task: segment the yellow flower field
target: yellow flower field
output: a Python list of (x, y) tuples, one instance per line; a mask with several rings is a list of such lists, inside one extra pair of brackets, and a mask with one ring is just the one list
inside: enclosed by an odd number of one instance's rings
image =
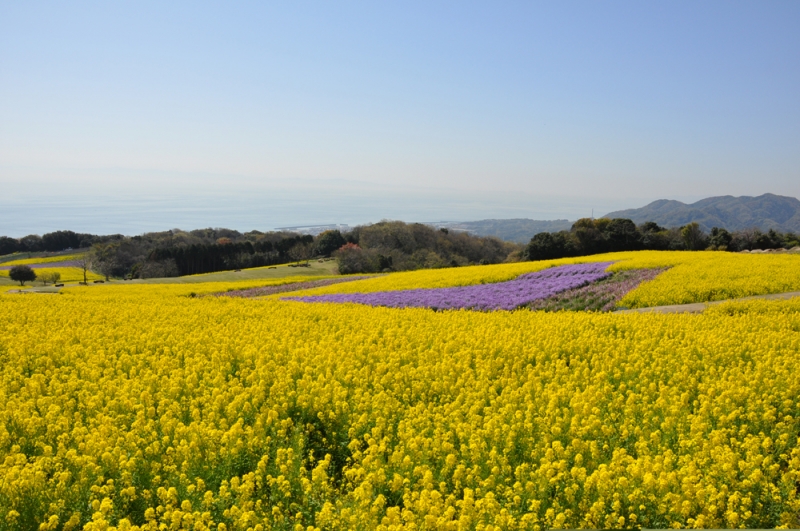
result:
[(82, 252), (75, 254), (68, 254), (44, 257), (20, 259), (4, 262), (0, 265), (6, 266), (23, 265), (29, 265), (61, 262), (77, 260), (83, 256)]
[(644, 284), (623, 299), (622, 305), (631, 308), (723, 300), (745, 296), (794, 291), (800, 291), (800, 254), (755, 255), (720, 252), (640, 251), (602, 254), (585, 257), (543, 261), (404, 272), (298, 292), (298, 295), (386, 291), (419, 288), (436, 288), (506, 281), (525, 273), (533, 272), (558, 265), (591, 262), (614, 262), (609, 271), (644, 268), (671, 267), (668, 271), (660, 275), (654, 281)]
[[(698, 315), (446, 311), (190, 296), (267, 283), (109, 285), (69, 288), (58, 295), (0, 294), (0, 530), (210, 529), (221, 530), (313, 529), (532, 529), (593, 527), (800, 527), (800, 300), (725, 303)], [(720, 277), (732, 283), (731, 293), (798, 287), (797, 263), (782, 256), (744, 256), (721, 253), (619, 253), (614, 268), (673, 265), (673, 269), (632, 293), (645, 303), (708, 294)], [(531, 263), (417, 272), (419, 284), (479, 282), (551, 264)], [(325, 287), (409, 285), (408, 273)]]
[[(78, 267), (59, 267), (55, 268), (49, 268), (35, 269), (38, 278), (44, 273), (57, 272), (61, 275), (59, 282), (66, 283), (83, 282), (83, 269)], [(98, 280), (102, 280), (104, 277), (91, 271), (87, 271), (86, 277), (89, 281)], [(9, 277), (9, 270), (0, 270), (0, 276)], [(27, 282), (25, 286), (40, 284), (38, 279), (33, 282)]]

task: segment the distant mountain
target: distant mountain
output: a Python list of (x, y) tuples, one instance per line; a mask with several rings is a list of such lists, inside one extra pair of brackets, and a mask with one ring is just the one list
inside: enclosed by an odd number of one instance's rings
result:
[(707, 198), (690, 204), (672, 200), (661, 200), (655, 201), (641, 208), (624, 210), (609, 213), (604, 217), (613, 218), (628, 218), (638, 224), (647, 221), (653, 221), (665, 227), (679, 227), (695, 221), (707, 231), (716, 226), (730, 230), (741, 230), (755, 227), (765, 231), (773, 229), (783, 232), (800, 232), (800, 202), (797, 198), (770, 194), (765, 194), (757, 197), (745, 196), (740, 197), (724, 196)]
[(566, 220), (535, 220), (523, 218), (516, 219), (491, 219), (468, 222), (432, 222), (427, 224), (439, 228), (464, 231), (479, 236), (494, 236), (506, 241), (510, 241), (522, 243), (528, 243), (535, 234), (542, 232), (556, 232), (570, 229), (573, 222)]

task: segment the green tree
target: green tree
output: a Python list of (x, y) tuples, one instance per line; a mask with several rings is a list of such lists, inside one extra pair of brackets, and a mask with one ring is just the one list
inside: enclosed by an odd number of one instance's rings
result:
[(567, 238), (567, 234), (563, 232), (553, 234), (547, 232), (543, 232), (535, 235), (523, 252), (523, 257), (528, 260), (543, 260), (559, 258), (570, 255), (570, 251)]
[(61, 276), (59, 272), (55, 271), (51, 271), (49, 272), (44, 272), (39, 275), (39, 278), (42, 282), (45, 287), (48, 282), (55, 284), (59, 281)]
[(119, 245), (116, 241), (111, 243), (99, 243), (92, 246), (91, 253), (93, 264), (104, 276), (106, 281), (108, 281), (116, 265), (116, 256)]
[(726, 250), (731, 244), (733, 237), (725, 228), (713, 227), (710, 234), (709, 243), (710, 248), (717, 250)]
[(610, 221), (603, 231), (606, 239), (606, 246), (608, 251), (626, 251), (639, 249), (641, 244), (641, 234), (637, 229), (632, 220), (623, 218), (615, 218)]
[(693, 222), (686, 225), (681, 228), (681, 236), (685, 245), (687, 250), (700, 250), (706, 248), (706, 237), (698, 223)]
[(32, 282), (36, 280), (37, 276), (35, 272), (30, 266), (26, 265), (18, 265), (12, 267), (9, 272), (9, 276), (12, 280), (20, 282), (20, 286), (24, 286), (25, 282)]
[(19, 241), (13, 238), (5, 236), (0, 236), (0, 255), (4, 255), (13, 253), (18, 252), (21, 248)]
[(378, 265), (373, 255), (370, 251), (363, 249), (357, 245), (349, 242), (334, 253), (338, 265), (338, 269), (341, 274), (349, 274), (370, 272), (374, 272), (378, 271)]
[(665, 231), (666, 229), (660, 226), (655, 222), (651, 221), (647, 221), (641, 225), (640, 230), (643, 233), (657, 233)]
[(337, 250), (347, 243), (345, 239), (342, 235), (339, 230), (329, 230), (321, 233), (318, 237), (314, 245), (316, 254), (328, 257), (335, 251)]
[(288, 252), (289, 257), (296, 261), (298, 264), (305, 259), (306, 262), (311, 258), (312, 252), (311, 245), (307, 243), (301, 242), (291, 247)]

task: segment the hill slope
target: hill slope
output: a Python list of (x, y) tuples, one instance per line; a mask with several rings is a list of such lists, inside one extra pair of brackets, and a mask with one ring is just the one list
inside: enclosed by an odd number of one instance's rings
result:
[(698, 222), (704, 230), (709, 230), (714, 226), (732, 230), (741, 230), (756, 227), (762, 230), (774, 229), (784, 232), (789, 231), (800, 232), (800, 202), (796, 198), (771, 194), (765, 194), (757, 197), (745, 196), (740, 197), (724, 196), (707, 198), (690, 204), (672, 200), (659, 200), (637, 209), (629, 209), (609, 213), (604, 217), (613, 218), (628, 218), (638, 224), (647, 221), (654, 221), (660, 225), (668, 227), (681, 226), (691, 222)]

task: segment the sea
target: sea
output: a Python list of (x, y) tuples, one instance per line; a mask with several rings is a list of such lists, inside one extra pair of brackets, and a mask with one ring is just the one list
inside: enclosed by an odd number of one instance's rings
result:
[(176, 229), (189, 230), (208, 227), (263, 231), (335, 226), (344, 227), (377, 222), (386, 219), (410, 222), (475, 221), (485, 219), (574, 219), (602, 214), (611, 210), (630, 207), (630, 203), (569, 198), (537, 197), (533, 194), (428, 190), (393, 190), (322, 187), (316, 188), (263, 190), (213, 193), (198, 191), (141, 194), (116, 191), (111, 195), (93, 192), (48, 194), (44, 189), (41, 194), (22, 196), (7, 194), (0, 196), (0, 236), (19, 237), (62, 230), (96, 234), (122, 234), (131, 236), (149, 232)]

